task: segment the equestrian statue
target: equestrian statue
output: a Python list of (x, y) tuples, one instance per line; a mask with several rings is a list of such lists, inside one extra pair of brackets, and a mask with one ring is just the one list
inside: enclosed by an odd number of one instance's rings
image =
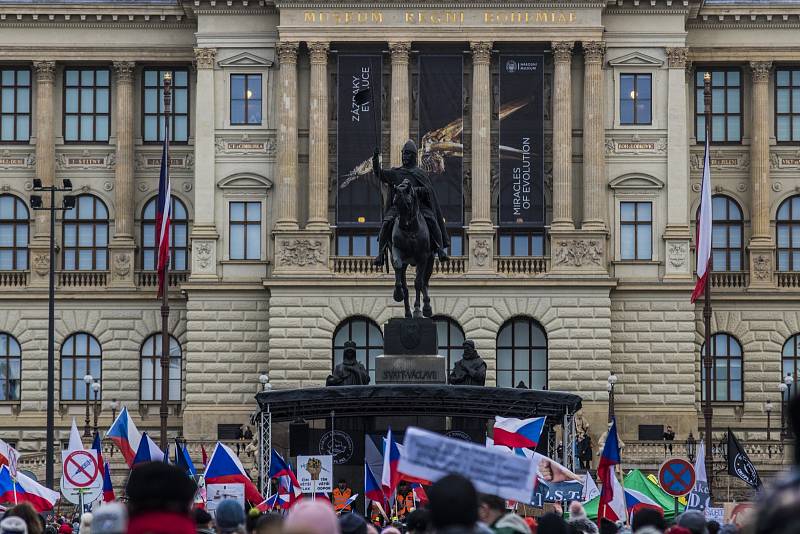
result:
[[(449, 239), (436, 194), (428, 174), (417, 165), (417, 146), (409, 139), (403, 147), (401, 168), (381, 169), (379, 148), (375, 149), (372, 162), (374, 175), (389, 186), (388, 200), (379, 237), (379, 252), (373, 263), (382, 267), (388, 246), (391, 243), (391, 262), (395, 272), (395, 287), (393, 297), (396, 302), (404, 302), (405, 317), (431, 317), (433, 313), (428, 292), (429, 281), (432, 274), (435, 254), (441, 262), (450, 260), (445, 250), (449, 247)], [(409, 303), (409, 296), (405, 273), (409, 265), (416, 266), (415, 288), (416, 294), (413, 315)], [(420, 312), (420, 292), (423, 296), (423, 306)]]

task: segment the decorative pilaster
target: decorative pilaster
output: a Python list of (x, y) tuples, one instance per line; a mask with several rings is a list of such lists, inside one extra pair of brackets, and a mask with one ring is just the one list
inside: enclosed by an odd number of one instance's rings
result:
[(298, 171), (297, 92), (297, 64), (298, 42), (282, 42), (277, 45), (277, 50), (280, 67), (279, 76), (277, 170), (277, 216), (275, 226), (276, 231), (298, 229), (298, 210), (297, 205), (298, 183), (297, 175)]
[(391, 105), (390, 158), (391, 166), (396, 167), (401, 165), (402, 148), (409, 136), (410, 111), (409, 106), (409, 82), (408, 71), (411, 42), (390, 42), (389, 47), (391, 54), (392, 69), (391, 74)]
[(774, 264), (774, 244), (770, 230), (769, 138), (770, 132), (769, 117), (769, 80), (772, 63), (768, 61), (754, 61), (750, 63), (752, 78), (752, 108), (751, 161), (750, 165), (752, 193), (752, 236), (750, 242), (750, 287), (771, 287), (775, 284), (773, 280)]
[(308, 44), (311, 62), (310, 85), (309, 169), (309, 217), (306, 229), (328, 231), (329, 227), (328, 212), (328, 92), (327, 73), (329, 42), (312, 42)]
[(217, 50), (213, 48), (194, 48), (197, 73), (195, 108), (195, 206), (194, 223), (191, 234), (192, 250), (190, 279), (195, 280), (217, 280), (217, 241), (219, 237), (216, 229), (214, 216), (215, 210), (215, 130), (214, 113), (209, 111), (215, 109), (215, 67)]
[[(43, 185), (53, 185), (55, 177), (54, 98), (55, 61), (35, 61), (33, 65), (36, 78), (36, 162), (35, 167), (36, 177), (42, 180)], [(30, 245), (30, 255), (32, 266), (30, 273), (30, 285), (46, 287), (48, 283), (49, 241), (49, 212), (42, 210), (35, 212), (35, 225), (32, 239)], [(44, 205), (49, 205), (49, 194), (42, 193)]]
[(552, 43), (554, 62), (553, 95), (553, 210), (552, 231), (567, 230), (574, 230), (574, 223), (572, 212), (572, 135), (571, 94), (571, 62), (574, 43), (570, 41), (560, 41)]
[(472, 111), (472, 154), (471, 169), (472, 179), (471, 218), (468, 231), (469, 239), (469, 272), (494, 273), (494, 232), (490, 213), (491, 191), (491, 90), (490, 67), (493, 42), (470, 42), (473, 60)]
[(689, 255), (691, 239), (688, 204), (689, 193), (688, 189), (689, 175), (687, 128), (687, 105), (685, 75), (688, 48), (682, 47), (666, 48), (668, 66), (667, 144), (667, 222), (664, 234), (665, 258), (665, 278), (691, 280), (693, 268)]
[(133, 287), (134, 283), (133, 257), (135, 248), (133, 232), (134, 216), (134, 108), (135, 104), (133, 86), (135, 63), (126, 61), (113, 63), (116, 79), (116, 156), (115, 179), (115, 237), (110, 247), (112, 272), (111, 281), (112, 287)]
[(603, 81), (602, 64), (605, 52), (605, 43), (598, 41), (583, 42), (584, 56), (584, 111), (583, 134), (583, 173), (584, 177), (583, 200), (583, 214), (582, 229), (589, 230), (606, 231), (606, 207), (607, 197), (605, 193), (605, 155), (604, 150), (605, 136), (603, 120)]

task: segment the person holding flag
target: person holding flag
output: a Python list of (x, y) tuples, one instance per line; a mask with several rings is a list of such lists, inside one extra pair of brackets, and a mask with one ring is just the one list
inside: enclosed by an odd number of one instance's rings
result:
[(615, 466), (620, 464), (621, 460), (615, 419), (612, 419), (612, 423), (609, 429), (597, 470), (601, 485), (600, 498), (597, 518), (599, 526), (604, 518), (613, 522), (626, 521), (626, 500), (622, 486), (615, 472)]

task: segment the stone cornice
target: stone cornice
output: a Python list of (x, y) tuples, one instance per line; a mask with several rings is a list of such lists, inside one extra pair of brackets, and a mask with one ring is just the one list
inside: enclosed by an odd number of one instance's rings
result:
[(76, 57), (89, 61), (101, 61), (110, 63), (114, 61), (134, 61), (139, 63), (153, 61), (189, 62), (193, 60), (192, 49), (187, 47), (140, 47), (136, 48), (126, 47), (115, 48), (111, 47), (104, 48), (79, 46), (54, 48), (53, 47), (7, 46), (0, 48), (0, 60), (17, 62), (26, 61), (36, 61), (44, 59), (54, 61), (74, 61)]
[(689, 20), (686, 25), (687, 29), (708, 29), (721, 30), (725, 29), (746, 30), (775, 29), (795, 29), (800, 28), (800, 11), (794, 9), (792, 12), (768, 14), (756, 13), (734, 14), (736, 13), (702, 14), (695, 19)]
[[(278, 9), (285, 8), (302, 8), (321, 9), (342, 8), (362, 9), (366, 7), (371, 9), (412, 8), (434, 9), (483, 8), (498, 8), (499, 3), (485, 0), (453, 0), (449, 1), (435, 0), (431, 1), (423, 0), (386, 0), (375, 2), (363, 0), (279, 0), (274, 3)], [(522, 9), (549, 8), (604, 8), (608, 2), (601, 0), (580, 0), (570, 1), (566, 0), (554, 1), (538, 0), (540, 1), (502, 3), (502, 8), (517, 8)]]

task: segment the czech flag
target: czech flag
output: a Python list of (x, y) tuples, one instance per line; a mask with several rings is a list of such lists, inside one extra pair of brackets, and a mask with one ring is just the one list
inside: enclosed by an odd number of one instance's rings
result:
[(205, 484), (219, 484), (240, 483), (244, 484), (245, 494), (246, 500), (253, 504), (261, 503), (265, 500), (247, 475), (243, 466), (231, 449), (218, 441), (209, 460), (205, 473)]
[(106, 461), (103, 468), (103, 502), (111, 502), (115, 500), (115, 494), (114, 492), (110, 474), (110, 469), (108, 464)]
[(544, 426), (546, 417), (524, 419), (508, 418), (497, 416), (495, 418), (493, 441), (495, 445), (500, 445), (515, 448), (528, 448), (535, 449), (539, 442)]
[(626, 517), (626, 503), (622, 486), (615, 473), (615, 466), (619, 464), (621, 460), (615, 420), (612, 420), (606, 439), (597, 471), (602, 484), (597, 519), (599, 525), (602, 518), (614, 521), (624, 521)]
[(104, 464), (104, 459), (102, 453), (102, 448), (101, 441), (99, 436), (99, 432), (95, 432), (93, 440), (92, 447), (91, 448), (97, 452), (98, 465), (101, 466)]
[(365, 464), (364, 468), (365, 470), (365, 480), (364, 484), (365, 490), (365, 497), (373, 501), (381, 502), (381, 503), (385, 501), (384, 493), (381, 487), (378, 483), (368, 464)]
[(639, 511), (646, 508), (654, 509), (658, 511), (663, 515), (663, 509), (657, 503), (647, 496), (640, 492), (632, 489), (624, 489), (626, 506), (629, 517), (631, 518)]
[(280, 456), (275, 449), (271, 449), (271, 453), (270, 466), (268, 475), (270, 479), (278, 477), (288, 477), (294, 488), (300, 490), (300, 484), (292, 470), (291, 466)]
[(700, 295), (704, 293), (711, 265), (712, 233), (712, 199), (710, 178), (709, 127), (706, 132), (705, 150), (699, 212), (697, 227), (696, 269), (697, 275), (697, 281), (691, 296), (691, 302), (694, 303)]
[(140, 443), (133, 460), (132, 467), (134, 467), (142, 463), (154, 461), (163, 462), (165, 458), (163, 451), (159, 448), (147, 434), (147, 432), (143, 432), (141, 438)]
[(400, 481), (400, 476), (398, 470), (398, 466), (400, 458), (400, 452), (398, 446), (393, 440), (391, 428), (389, 428), (383, 444), (383, 464), (381, 482), (385, 495), (390, 496), (394, 494)]
[(0, 467), (0, 501), (11, 503), (19, 503), (26, 502), (32, 505), (35, 510), (40, 513), (53, 509), (56, 502), (59, 498), (59, 493), (48, 488), (38, 483), (21, 472), (17, 473), (16, 481), (13, 480), (7, 466)]
[(175, 443), (175, 464), (186, 472), (188, 476), (193, 477), (197, 475), (196, 469), (186, 448), (176, 438)]
[(156, 268), (158, 273), (159, 289), (159, 295), (164, 287), (164, 280), (169, 261), (170, 224), (171, 194), (171, 190), (169, 172), (169, 128), (167, 127), (163, 146), (159, 182), (159, 188), (158, 197), (156, 205), (156, 242), (158, 243), (157, 264)]
[(272, 510), (278, 505), (279, 495), (277, 493), (272, 496), (259, 503), (256, 507), (260, 512), (264, 513), (268, 512)]
[(123, 455), (128, 466), (132, 467), (135, 456), (140, 444), (141, 436), (126, 408), (124, 407), (109, 429), (106, 434), (116, 445)]
[(283, 509), (289, 509), (299, 500), (303, 498), (303, 494), (299, 485), (293, 485), (291, 478), (288, 476), (280, 476), (278, 479), (278, 486), (277, 490), (278, 500), (278, 505)]
[(423, 485), (418, 483), (414, 483), (410, 485), (414, 496), (415, 500), (420, 503), (425, 504), (429, 501), (425, 490)]

